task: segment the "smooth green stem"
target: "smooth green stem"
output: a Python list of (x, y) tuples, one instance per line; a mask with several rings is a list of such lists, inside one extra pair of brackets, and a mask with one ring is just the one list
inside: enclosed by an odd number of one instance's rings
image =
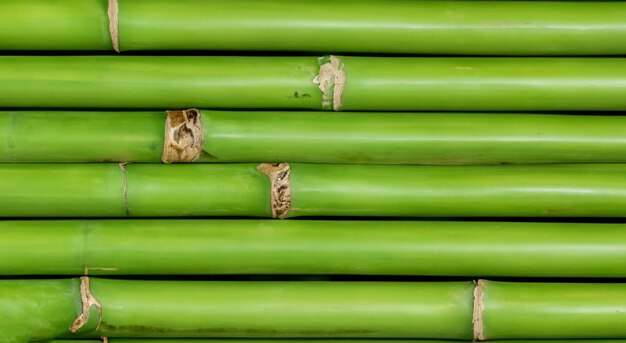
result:
[[(29, 328), (32, 338), (47, 339), (76, 336), (89, 338), (102, 337), (192, 337), (359, 338), (419, 338), (468, 340), (472, 335), (472, 302), (473, 282), (418, 282), (240, 282), (139, 281), (111, 280), (90, 278), (90, 291), (102, 307), (102, 319), (94, 312), (77, 335), (70, 334), (68, 328), (72, 325), (80, 299), (75, 293), (72, 298), (68, 290), (78, 293), (77, 279), (57, 280), (0, 281), (0, 300), (5, 304), (0, 323), (0, 335), (9, 339)], [(32, 297), (27, 291), (34, 287), (46, 288), (49, 284), (64, 285), (62, 289), (53, 288)], [(14, 324), (24, 322), (29, 323), (41, 321), (51, 328), (40, 329), (36, 326), (22, 327)], [(25, 308), (23, 304), (34, 301), (46, 305), (36, 309)], [(60, 298), (68, 299), (65, 303), (50, 302)]]
[[(626, 116), (573, 115), (423, 113), (348, 113), (271, 111), (217, 111), (201, 110), (204, 136), (203, 153), (198, 162), (250, 162), (281, 161), (315, 163), (433, 164), (566, 163), (626, 163)], [(163, 149), (165, 112), (89, 112), (29, 111), (23, 112), (0, 112), (0, 132), (4, 132), (4, 141), (0, 146), (0, 162), (160, 162)]]
[(626, 283), (618, 283), (569, 284), (565, 283), (512, 283), (484, 281), (484, 310), (483, 314), (485, 339), (496, 339), (535, 338), (542, 339), (599, 339), (626, 338)]
[(107, 13), (107, 0), (98, 0), (2, 0), (0, 4), (0, 50), (112, 50), (112, 42), (110, 37)]
[[(319, 63), (325, 64), (329, 58), (304, 57), (146, 56), (0, 56), (0, 107), (57, 108), (145, 108), (168, 109), (200, 108), (271, 109), (322, 109), (322, 99), (336, 99), (335, 110), (396, 111), (626, 111), (626, 58), (480, 58), (338, 57), (345, 76), (345, 88), (342, 94), (331, 97), (332, 89), (326, 89), (326, 97), (314, 81), (319, 73)], [(333, 75), (330, 85), (338, 82)]]
[[(430, 217), (626, 217), (626, 164), (614, 164), (471, 166), (411, 166), (304, 164), (291, 164), (291, 209), (283, 216), (367, 216)], [(270, 179), (252, 164), (128, 164), (122, 167), (115, 164), (0, 164), (0, 217), (122, 217), (229, 216), (272, 217)]]
[[(210, 0), (118, 0), (119, 40), (122, 50), (245, 50), (367, 53), (469, 55), (625, 55), (626, 48), (623, 43), (626, 36), (626, 10), (620, 1), (404, 1), (382, 2), (374, 0), (355, 0), (296, 2), (288, 0), (232, 0), (228, 1)], [(106, 0), (5, 0), (0, 3), (0, 50), (112, 50)]]
[(538, 277), (625, 277), (626, 245), (625, 224), (474, 222), (372, 221), (271, 220), (122, 220), (0, 221), (0, 275), (153, 275), (266, 274), (333, 275), (381, 275)]

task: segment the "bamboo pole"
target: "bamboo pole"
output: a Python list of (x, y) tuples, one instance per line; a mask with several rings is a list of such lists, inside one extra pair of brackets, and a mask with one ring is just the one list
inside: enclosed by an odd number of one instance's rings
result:
[(0, 50), (113, 50), (112, 36), (122, 50), (254, 50), (277, 51), (337, 51), (355, 53), (391, 53), (464, 55), (626, 55), (624, 44), (626, 12), (621, 2), (599, 1), (406, 1), (382, 2), (374, 0), (355, 0), (300, 2), (285, 0), (233, 0), (229, 1), (203, 0), (170, 1), (162, 0), (125, 0), (109, 1), (109, 12), (106, 0), (67, 0), (57, 1), (35, 0), (4, 0), (0, 6)]
[[(202, 162), (248, 162), (281, 161), (316, 163), (431, 164), (564, 163), (583, 163), (626, 162), (626, 117), (593, 115), (476, 114), (448, 113), (347, 113), (270, 111), (272, 112), (188, 110), (202, 114), (200, 128), (202, 145), (195, 161)], [(160, 162), (163, 154), (166, 112), (106, 112), (26, 111), (22, 112), (0, 112), (0, 132), (5, 132), (4, 144), (0, 144), (0, 162)], [(179, 111), (170, 111), (170, 116), (178, 115)]]
[(171, 165), (145, 164), (1, 164), (0, 169), (0, 217), (116, 217), (239, 216), (262, 217), (338, 216), (475, 217), (626, 217), (626, 164), (475, 166), (406, 166), (310, 164), (261, 164), (181, 164)]
[(106, 0), (58, 0), (54, 1), (46, 0), (2, 0), (0, 4), (0, 50), (96, 50), (101, 51), (112, 50), (111, 37), (109, 31)]
[[(398, 343), (398, 340), (348, 340), (344, 339), (338, 340), (326, 339), (322, 340), (308, 339), (304, 340), (300, 339), (243, 339), (239, 340), (233, 339), (147, 339), (139, 338), (135, 339), (131, 338), (110, 338), (105, 343), (343, 343)], [(625, 340), (569, 340), (511, 340), (501, 341), (504, 343), (623, 343)], [(401, 340), (405, 343), (459, 343), (468, 341), (421, 340)], [(53, 340), (46, 343), (68, 343), (77, 342), (76, 340)], [(103, 343), (101, 340), (81, 340), (80, 343)]]
[(488, 281), (482, 281), (482, 304), (483, 336), (479, 338), (488, 340), (515, 338), (567, 339), (571, 338), (584, 339), (601, 339), (626, 338), (626, 284), (596, 283), (588, 284), (548, 283), (511, 283)]
[[(472, 335), (472, 302), (473, 282), (419, 283), (395, 282), (233, 282), (143, 281), (113, 280), (90, 278), (82, 278), (80, 288), (78, 279), (44, 280), (0, 280), (0, 302), (6, 310), (1, 313), (0, 333), (7, 343), (68, 337), (94, 338), (99, 337), (223, 337), (384, 338), (420, 338), (468, 340)], [(94, 305), (83, 309), (78, 291), (82, 287), (81, 291), (90, 295)], [(82, 313), (89, 313), (88, 317), (82, 317), (84, 325), (78, 327), (74, 321)], [(69, 333), (71, 326), (77, 334)], [(101, 311), (99, 316), (96, 303)]]
[(232, 282), (144, 281), (112, 280), (83, 277), (79, 279), (33, 280), (0, 280), (0, 302), (6, 310), (1, 313), (0, 332), (7, 343), (73, 337), (88, 338), (105, 337), (150, 338), (154, 337), (287, 338), (413, 338), (468, 340), (474, 335), (475, 340), (509, 339), (623, 339), (626, 335), (626, 283), (511, 283), (480, 280), (476, 286), (473, 282)]
[(396, 111), (626, 111), (626, 58), (497, 58), (323, 57), (299, 57), (109, 56), (0, 56), (0, 107), (29, 108), (140, 108), (172, 109), (191, 108), (281, 109)]
[(377, 221), (262, 220), (122, 220), (0, 221), (0, 275), (168, 275), (285, 274), (312, 275), (381, 275), (537, 277), (625, 277), (626, 245), (625, 224), (474, 222)]

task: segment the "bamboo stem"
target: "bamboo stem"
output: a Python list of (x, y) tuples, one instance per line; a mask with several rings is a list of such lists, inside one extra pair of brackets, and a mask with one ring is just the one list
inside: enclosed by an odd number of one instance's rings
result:
[[(600, 1), (496, 1), (405, 1), (383, 2), (372, 0), (356, 0), (295, 2), (287, 0), (233, 0), (229, 1), (207, 0), (170, 1), (164, 0), (118, 0), (118, 17), (107, 16), (107, 0), (66, 0), (53, 2), (45, 0), (7, 0), (0, 2), (0, 21), (3, 25), (0, 36), (0, 50), (113, 50), (111, 35), (118, 37), (122, 50), (255, 50), (278, 51), (333, 51), (365, 53), (471, 55), (625, 55), (624, 45), (626, 12), (621, 2)], [(109, 23), (118, 21), (119, 33), (109, 33)]]
[[(294, 109), (318, 110), (324, 108), (338, 110), (399, 111), (626, 111), (626, 58), (431, 58), (325, 57), (318, 60), (314, 57), (132, 56), (0, 56), (0, 107), (57, 108), (140, 108), (179, 109), (183, 108)], [(346, 86), (336, 93), (335, 83)]]
[(517, 283), (480, 280), (477, 286), (472, 282), (239, 282), (144, 281), (113, 280), (90, 278), (89, 291), (102, 307), (102, 317), (97, 316), (93, 307), (88, 308), (90, 315), (74, 337), (68, 333), (70, 324), (82, 312), (77, 279), (43, 280), (0, 280), (0, 303), (4, 309), (0, 323), (0, 333), (9, 343), (58, 338), (142, 337), (299, 338), (411, 338), (469, 340), (481, 321), (479, 340), (506, 339), (617, 339), (626, 337), (626, 283)]
[(0, 164), (0, 217), (123, 217), (230, 216), (271, 217), (274, 209), (286, 202), (288, 211), (279, 217), (326, 216), (472, 217), (626, 217), (626, 165), (610, 164), (487, 166), (415, 166), (292, 164), (286, 185), (289, 190), (289, 198), (276, 199), (281, 193), (271, 189), (269, 178), (253, 164), (178, 164), (174, 165), (132, 164), (121, 166), (114, 164)]
[[(219, 111), (201, 110), (203, 139), (202, 152), (197, 162), (248, 162), (281, 161), (315, 163), (431, 164), (564, 163), (626, 163), (626, 117), (593, 115), (474, 114), (448, 113), (366, 113)], [(0, 112), (0, 132), (5, 132), (5, 143), (0, 145), (0, 162), (159, 162), (162, 156), (165, 119), (165, 112), (93, 112), (28, 111), (24, 112)]]
[(626, 258), (626, 224), (475, 222), (442, 222), (406, 221), (232, 220), (124, 220), (0, 221), (0, 275), (171, 275), (284, 274), (311, 275), (378, 275), (540, 277), (626, 277), (624, 262)]
[[(471, 339), (472, 282), (425, 283), (343, 282), (211, 282), (110, 280), (90, 278), (90, 291), (102, 306), (102, 318), (92, 314), (84, 327), (79, 330), (76, 337), (225, 337), (390, 338)], [(3, 338), (26, 337), (33, 339), (47, 339), (69, 337), (69, 326), (80, 312), (77, 279), (55, 280), (0, 280), (0, 302), (5, 305), (0, 324), (0, 333)], [(34, 288), (43, 290), (35, 295), (28, 292)], [(18, 336), (29, 329), (30, 336)], [(38, 306), (26, 307), (30, 303)]]

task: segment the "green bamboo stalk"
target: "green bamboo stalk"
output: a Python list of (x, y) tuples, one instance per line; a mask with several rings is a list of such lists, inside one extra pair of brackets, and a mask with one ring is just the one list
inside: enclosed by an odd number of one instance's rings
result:
[(60, 108), (141, 108), (174, 109), (189, 108), (312, 109), (402, 111), (626, 111), (626, 59), (620, 58), (415, 58), (335, 57), (329, 58), (299, 57), (107, 56), (1, 56), (0, 61), (0, 107)]
[[(245, 111), (215, 111), (201, 110), (203, 142), (198, 162), (248, 162), (281, 161), (316, 163), (434, 164), (456, 164), (626, 162), (626, 116), (576, 115), (489, 114), (435, 113), (347, 113), (271, 111), (267, 112)], [(165, 118), (165, 112), (95, 112), (28, 111), (24, 112), (0, 112), (0, 132), (5, 132), (4, 143), (0, 145), (0, 162), (160, 162), (163, 153)]]
[[(625, 54), (626, 29), (623, 24), (626, 20), (626, 10), (621, 2), (557, 2), (551, 1), (529, 2), (507, 1), (405, 1), (383, 2), (372, 0), (355, 0), (303, 2), (284, 0), (257, 1), (253, 0), (220, 1), (216, 0), (192, 0), (172, 2), (165, 0), (120, 0), (120, 41), (122, 50), (187, 50), (191, 49), (216, 50), (324, 51), (445, 54), (510, 55), (593, 55)], [(208, 19), (207, 14), (216, 14)]]
[[(138, 339), (127, 338), (110, 338), (107, 343), (343, 343), (398, 343), (398, 340), (348, 340), (344, 339), (338, 340), (326, 339), (322, 340), (308, 339), (304, 340), (300, 339), (243, 339), (239, 340), (235, 339), (147, 339), (138, 338)], [(623, 343), (625, 340), (533, 340), (507, 340), (502, 343)], [(405, 343), (458, 343), (467, 341), (419, 340), (401, 340)], [(47, 343), (68, 343), (77, 342), (76, 340), (52, 340)], [(102, 340), (88, 340), (90, 341), (81, 340), (80, 343), (102, 343)]]
[(46, 0), (5, 0), (0, 2), (0, 50), (112, 50), (112, 45), (108, 22), (106, 0), (58, 0), (54, 1)]
[[(291, 164), (290, 175), (272, 186), (268, 177), (253, 164), (178, 164), (174, 165), (132, 164), (121, 166), (114, 164), (1, 164), (0, 172), (0, 217), (113, 217), (240, 216), (265, 217), (336, 216), (464, 217), (626, 217), (626, 164), (474, 166), (415, 166)], [(285, 173), (287, 164), (281, 164), (279, 168)]]
[[(88, 338), (105, 337), (223, 337), (388, 338), (470, 339), (472, 335), (472, 302), (473, 282), (425, 282), (421, 283), (399, 282), (226, 282), (149, 281), (108, 280), (91, 278), (87, 289), (101, 308), (101, 318), (95, 305), (89, 307), (89, 316), (82, 327), (73, 326), (73, 321), (82, 311), (78, 279), (54, 280), (0, 280), (0, 302), (5, 310), (0, 315), (0, 333), (6, 343), (58, 338), (81, 337)], [(69, 332), (70, 326), (77, 330), (77, 335)]]
[(551, 339), (595, 339), (626, 338), (626, 284), (605, 284), (601, 283), (589, 284), (543, 283), (511, 283), (488, 281), (482, 281), (483, 289), (483, 309), (484, 339), (534, 338)]
[(405, 221), (231, 220), (124, 220), (0, 221), (0, 275), (88, 275), (255, 274), (300, 274), (460, 276), (537, 277), (626, 277), (624, 265), (626, 258), (626, 224), (534, 223), (490, 222), (435, 222)]
[(117, 0), (117, 22), (107, 16), (107, 0), (69, 0), (57, 1), (35, 0), (4, 0), (0, 6), (0, 50), (113, 50), (109, 22), (119, 30), (117, 37), (122, 50), (255, 50), (278, 51), (334, 51), (368, 53), (386, 53), (482, 55), (625, 55), (624, 48), (626, 12), (621, 2), (601, 1), (405, 1), (383, 2), (372, 0), (356, 0), (301, 2), (285, 0), (266, 0), (261, 3), (253, 0), (234, 0), (228, 1), (206, 0), (169, 1), (163, 0)]

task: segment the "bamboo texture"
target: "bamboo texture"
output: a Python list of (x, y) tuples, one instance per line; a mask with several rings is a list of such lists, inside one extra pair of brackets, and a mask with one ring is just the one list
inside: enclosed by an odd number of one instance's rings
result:
[[(355, 0), (300, 2), (285, 0), (266, 0), (261, 3), (253, 0), (220, 1), (216, 0), (118, 0), (119, 43), (122, 50), (202, 50), (329, 51), (357, 53), (391, 53), (465, 55), (623, 55), (626, 51), (623, 41), (626, 37), (626, 10), (621, 2), (597, 1), (407, 1), (382, 2), (373, 0)], [(112, 50), (106, 0), (66, 0), (58, 1), (36, 0), (4, 0), (0, 6), (0, 50)]]
[[(203, 153), (197, 162), (248, 162), (281, 161), (315, 163), (438, 164), (561, 163), (626, 163), (626, 116), (578, 115), (423, 113), (345, 113), (270, 111), (217, 111), (201, 110), (204, 136)], [(0, 112), (0, 132), (5, 132), (4, 141), (0, 146), (0, 162), (160, 162), (163, 150), (165, 112), (88, 112), (44, 111)]]
[(377, 275), (539, 277), (626, 277), (624, 265), (626, 258), (626, 224), (478, 222), (371, 221), (272, 220), (122, 220), (0, 221), (0, 275), (174, 275), (281, 274), (312, 275)]
[[(382, 57), (337, 57), (333, 72), (346, 74), (343, 82), (329, 80), (324, 94), (315, 82), (321, 67), (328, 69), (329, 58), (302, 57), (150, 56), (0, 56), (0, 107), (25, 108), (115, 108), (172, 109), (195, 108), (240, 109), (286, 109), (313, 110), (326, 109), (362, 111), (626, 111), (626, 58), (440, 58)], [(343, 91), (333, 85), (345, 82)]]
[(211, 282), (110, 280), (90, 278), (90, 291), (101, 306), (101, 321), (93, 305), (88, 320), (75, 336), (68, 329), (80, 312), (79, 279), (41, 280), (0, 280), (0, 305), (9, 310), (0, 313), (0, 333), (7, 343), (57, 338), (78, 337), (91, 338), (102, 337), (238, 337), (399, 338), (470, 339), (472, 335), (472, 302), (473, 282), (424, 283), (346, 282)]
[(626, 338), (626, 283), (601, 283), (587, 284), (565, 283), (514, 283), (487, 281), (481, 281), (484, 285), (484, 311), (483, 315), (485, 339), (529, 338), (552, 339), (567, 339), (571, 338), (584, 339)]
[[(291, 209), (280, 217), (328, 216), (469, 217), (626, 217), (626, 165), (616, 164), (473, 166), (415, 166), (292, 164), (289, 178)], [(1, 164), (0, 172), (0, 217), (166, 217), (231, 216), (272, 217), (270, 180), (253, 164), (179, 164), (173, 165), (133, 164)]]
[(469, 340), (478, 326), (483, 334), (481, 340), (504, 339), (623, 339), (626, 335), (626, 285), (614, 283), (517, 283), (480, 280), (477, 286), (472, 282), (207, 282), (112, 280), (91, 278), (86, 289), (100, 307), (100, 316), (95, 305), (85, 308), (90, 314), (74, 336), (68, 332), (72, 323), (82, 312), (79, 288), (86, 285), (77, 279), (33, 280), (0, 280), (0, 303), (8, 310), (1, 313), (0, 332), (7, 343), (70, 337), (94, 338), (103, 336), (137, 338), (163, 337), (280, 338), (412, 338)]

